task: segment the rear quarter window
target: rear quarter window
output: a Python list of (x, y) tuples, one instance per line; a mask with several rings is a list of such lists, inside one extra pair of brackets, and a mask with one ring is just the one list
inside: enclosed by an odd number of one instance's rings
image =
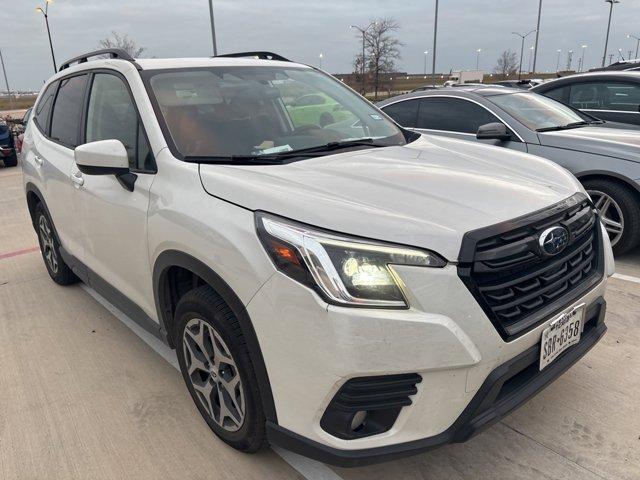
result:
[(48, 127), (47, 123), (58, 83), (57, 81), (51, 83), (45, 90), (40, 97), (33, 113), (34, 121), (43, 133), (48, 134)]

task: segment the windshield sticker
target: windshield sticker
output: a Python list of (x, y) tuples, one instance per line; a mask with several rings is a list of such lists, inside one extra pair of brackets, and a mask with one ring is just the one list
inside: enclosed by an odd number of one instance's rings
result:
[(264, 149), (259, 151), (259, 155), (272, 154), (286, 152), (291, 151), (293, 150), (289, 144), (285, 145), (269, 148)]

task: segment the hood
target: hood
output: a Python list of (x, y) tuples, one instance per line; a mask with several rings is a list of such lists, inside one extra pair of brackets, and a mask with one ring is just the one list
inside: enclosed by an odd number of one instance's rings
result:
[(451, 261), (457, 260), (462, 238), (465, 232), (525, 215), (563, 200), (582, 188), (576, 179), (563, 168), (541, 158), (501, 148), (448, 138), (424, 136), (408, 145), (353, 151), (300, 161), (284, 165), (241, 166), (200, 164), (200, 173), (203, 186), (208, 193), (252, 210), (261, 210), (320, 227), (347, 234), (433, 250)]
[(538, 133), (541, 144), (545, 146), (567, 149), (618, 158), (635, 162), (640, 162), (640, 131), (593, 126), (550, 132), (542, 132)]

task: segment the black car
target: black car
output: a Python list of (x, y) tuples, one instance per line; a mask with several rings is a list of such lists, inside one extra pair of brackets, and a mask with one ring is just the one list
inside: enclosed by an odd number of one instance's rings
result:
[(628, 71), (602, 71), (568, 76), (533, 87), (531, 91), (547, 96), (604, 120), (633, 125), (640, 125), (640, 72)]
[(0, 119), (0, 159), (5, 167), (12, 167), (17, 165), (17, 155), (14, 140), (13, 133), (11, 129), (4, 120)]

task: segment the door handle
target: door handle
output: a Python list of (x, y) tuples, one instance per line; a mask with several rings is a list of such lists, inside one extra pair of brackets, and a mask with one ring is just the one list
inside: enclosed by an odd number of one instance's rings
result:
[(77, 171), (71, 175), (71, 179), (76, 186), (79, 187), (83, 185), (84, 183), (84, 179), (81, 172)]
[(44, 161), (43, 158), (38, 155), (34, 155), (34, 161), (37, 167), (38, 165), (38, 167), (42, 166)]

